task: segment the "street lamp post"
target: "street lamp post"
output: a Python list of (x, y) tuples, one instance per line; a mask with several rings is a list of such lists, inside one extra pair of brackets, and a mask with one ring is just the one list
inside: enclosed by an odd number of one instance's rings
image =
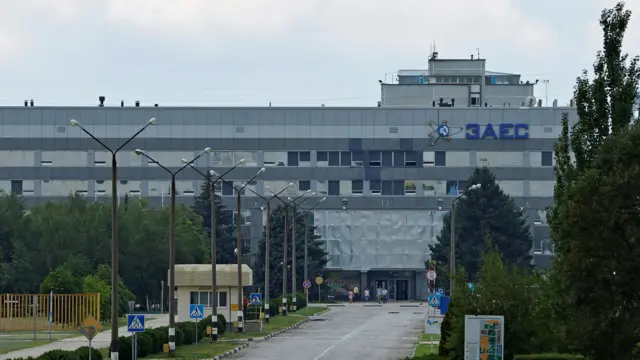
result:
[(211, 341), (217, 341), (218, 334), (217, 321), (218, 296), (217, 289), (217, 219), (217, 205), (215, 199), (215, 187), (218, 180), (224, 181), (224, 177), (239, 166), (245, 164), (245, 159), (241, 159), (237, 164), (221, 175), (218, 175), (214, 170), (210, 170), (206, 175), (199, 170), (193, 163), (189, 163), (186, 159), (182, 159), (182, 164), (189, 164), (190, 167), (206, 179), (210, 188), (210, 204), (211, 208), (210, 213), (211, 239), (211, 243), (212, 285), (211, 299), (212, 315), (212, 322)]
[[(304, 277), (305, 281), (310, 281), (308, 274), (308, 241), (309, 219), (309, 213), (327, 199), (324, 196), (320, 201), (310, 208), (304, 212), (305, 223), (304, 242), (305, 246), (304, 251)], [(305, 288), (305, 293), (307, 304), (309, 300), (308, 289)]]
[(71, 127), (77, 127), (103, 147), (106, 150), (111, 153), (112, 160), (111, 162), (112, 210), (111, 219), (112, 223), (111, 228), (111, 252), (112, 250), (111, 279), (112, 292), (111, 301), (111, 333), (110, 354), (111, 360), (118, 360), (119, 355), (118, 336), (118, 286), (119, 282), (118, 271), (118, 230), (117, 211), (118, 205), (117, 182), (117, 163), (116, 154), (121, 150), (140, 134), (148, 127), (156, 124), (156, 118), (150, 118), (143, 127), (121, 145), (117, 149), (113, 150), (87, 130), (81, 123), (74, 119), (70, 120)]
[(465, 198), (467, 193), (473, 191), (477, 190), (481, 188), (481, 184), (476, 184), (471, 186), (468, 190), (456, 197), (452, 202), (450, 218), (450, 275), (449, 273), (450, 281), (450, 287), (449, 291), (451, 296), (453, 295), (455, 283), (456, 259), (456, 224), (455, 220), (456, 216), (457, 202), (461, 199)]
[(181, 167), (177, 170), (173, 171), (163, 165), (141, 149), (136, 149), (135, 153), (146, 158), (154, 163), (171, 175), (171, 199), (170, 222), (169, 247), (169, 325), (168, 329), (169, 337), (169, 355), (173, 357), (175, 353), (175, 316), (177, 303), (175, 297), (175, 218), (176, 196), (176, 176), (186, 168), (195, 162), (206, 153), (211, 151), (211, 147), (207, 147), (202, 151), (193, 159)]
[[(292, 227), (292, 288), (293, 292), (292, 299), (293, 305), (295, 310), (296, 297), (295, 292), (297, 287), (296, 280), (296, 259), (295, 236), (296, 214), (295, 202), (305, 196), (310, 194), (312, 196), (316, 194), (311, 192), (311, 190), (308, 190), (302, 194), (295, 198), (288, 197), (288, 201), (283, 200), (279, 196), (269, 189), (273, 196), (279, 200), (284, 204), (285, 218), (285, 226), (283, 250), (283, 310), (282, 314), (286, 317), (287, 309), (287, 273), (288, 231), (289, 222), (288, 217), (288, 207), (292, 208), (293, 212)], [(301, 203), (306, 200), (304, 198)]]
[(242, 247), (241, 228), (242, 224), (241, 201), (241, 197), (242, 191), (262, 173), (266, 171), (266, 168), (262, 167), (249, 181), (247, 181), (243, 186), (237, 190), (237, 209), (236, 232), (237, 266), (238, 288), (238, 301), (237, 324), (236, 332), (243, 332), (243, 299), (242, 276)]

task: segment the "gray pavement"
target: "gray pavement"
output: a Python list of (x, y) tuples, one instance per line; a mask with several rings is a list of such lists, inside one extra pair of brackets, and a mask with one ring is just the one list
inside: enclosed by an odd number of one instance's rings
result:
[[(5, 354), (0, 354), (0, 360), (5, 359), (24, 357), (37, 357), (48, 351), (57, 349), (64, 350), (74, 350), (84, 346), (88, 346), (88, 340), (83, 336), (81, 335), (77, 337), (64, 339), (47, 344), (26, 349), (16, 351)], [(111, 333), (110, 329), (104, 330), (95, 337), (92, 342), (92, 347), (99, 348), (107, 348), (110, 344)], [(168, 314), (159, 315), (153, 314), (154, 319), (145, 321), (145, 328), (153, 328), (168, 325)], [(130, 336), (131, 334), (127, 332), (127, 326), (119, 328), (119, 336)], [(43, 333), (42, 338), (46, 338), (46, 333)]]
[(370, 307), (357, 303), (339, 307), (333, 307), (327, 314), (318, 317), (319, 321), (310, 321), (295, 329), (267, 341), (250, 343), (249, 347), (227, 359), (276, 360), (326, 360), (337, 359), (398, 360), (411, 355), (422, 332), (425, 308), (407, 307), (389, 303), (381, 307)]

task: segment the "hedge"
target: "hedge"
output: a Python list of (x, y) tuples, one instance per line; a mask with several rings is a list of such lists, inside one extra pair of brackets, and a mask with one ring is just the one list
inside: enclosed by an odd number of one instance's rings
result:
[(581, 360), (586, 359), (582, 355), (570, 354), (564, 354), (549, 353), (545, 354), (540, 354), (518, 355), (514, 356), (514, 360)]
[(404, 359), (402, 360), (449, 360), (449, 358), (445, 356), (441, 356), (433, 354), (427, 354), (429, 355), (425, 355), (413, 357), (407, 357)]
[[(280, 314), (280, 312), (282, 305), (282, 298), (281, 296), (274, 299), (270, 299), (269, 306), (269, 311), (271, 316), (275, 316)], [(301, 309), (307, 307), (306, 297), (303, 292), (296, 292), (296, 305), (297, 309)], [(292, 294), (287, 294), (287, 303), (288, 305), (292, 304)]]
[[(8, 360), (89, 360), (89, 347), (82, 347), (72, 351), (64, 350), (53, 350), (46, 352), (41, 355), (37, 357), (25, 357), (9, 359)], [(92, 348), (91, 350), (92, 356), (92, 360), (103, 360), (102, 353), (98, 349)]]

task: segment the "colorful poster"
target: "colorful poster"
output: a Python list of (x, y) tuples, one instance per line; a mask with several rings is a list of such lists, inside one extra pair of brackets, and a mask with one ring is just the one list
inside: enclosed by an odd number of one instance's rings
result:
[(503, 360), (504, 338), (504, 316), (477, 316), (465, 315), (465, 360)]

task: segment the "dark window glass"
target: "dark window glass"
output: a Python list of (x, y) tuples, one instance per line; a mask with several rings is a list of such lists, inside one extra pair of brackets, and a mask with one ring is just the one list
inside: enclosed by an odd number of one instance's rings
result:
[(393, 160), (392, 162), (393, 156), (392, 152), (388, 151), (383, 151), (382, 154), (382, 166), (386, 166), (391, 167), (393, 164)]
[(224, 183), (223, 181), (222, 191), (223, 189), (223, 195), (233, 195), (235, 191), (231, 183), (225, 181)]
[(308, 151), (301, 151), (303, 152), (299, 152), (299, 161), (302, 162), (309, 162), (310, 160), (310, 152)]
[(331, 151), (333, 152), (329, 152), (329, 158), (328, 165), (331, 166), (340, 166), (340, 164), (339, 160), (340, 156), (339, 152), (335, 151)]
[(352, 180), (352, 192), (357, 192), (355, 191), (362, 192), (363, 190), (363, 180)]
[(310, 185), (310, 181), (308, 180), (303, 180), (299, 181), (298, 187), (300, 191), (305, 191), (310, 190), (311, 186)]
[(371, 180), (370, 183), (370, 190), (373, 191), (381, 191), (381, 181), (377, 180)]
[(435, 154), (435, 166), (446, 166), (446, 152), (444, 151), (436, 151)]
[(393, 182), (391, 181), (382, 181), (382, 195), (393, 195)]
[(355, 161), (363, 161), (364, 155), (362, 151), (353, 151), (352, 154), (352, 160)]
[(394, 159), (394, 167), (404, 167), (405, 156), (404, 152), (398, 151), (397, 151), (393, 153)]
[(541, 166), (553, 166), (553, 152), (549, 151), (543, 151), (542, 153), (541, 162)]
[(287, 163), (288, 166), (298, 166), (298, 152), (288, 152), (288, 156)]
[(340, 192), (340, 186), (339, 181), (331, 180), (332, 181), (328, 181), (328, 195), (333, 196), (338, 196)]
[(328, 161), (328, 152), (324, 151), (321, 151), (317, 152), (317, 161)]
[(351, 166), (351, 152), (347, 151), (346, 152), (342, 152), (340, 153), (341, 161), (341, 166)]
[(394, 181), (393, 184), (393, 191), (394, 195), (404, 195), (404, 181), (400, 180), (401, 181)]

